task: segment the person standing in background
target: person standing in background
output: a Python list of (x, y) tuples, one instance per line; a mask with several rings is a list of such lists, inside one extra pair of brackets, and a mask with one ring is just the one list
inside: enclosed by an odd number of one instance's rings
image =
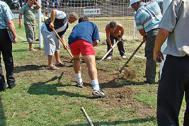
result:
[(22, 14), (24, 17), (24, 22), (25, 30), (27, 41), (29, 45), (29, 51), (37, 51), (33, 48), (33, 44), (35, 41), (35, 13), (37, 13), (37, 11), (40, 7), (40, 6), (37, 2), (36, 0), (27, 0), (27, 3), (24, 5), (23, 6), (20, 10), (19, 19), (19, 28), (21, 28), (22, 20), (21, 22), (22, 18)]

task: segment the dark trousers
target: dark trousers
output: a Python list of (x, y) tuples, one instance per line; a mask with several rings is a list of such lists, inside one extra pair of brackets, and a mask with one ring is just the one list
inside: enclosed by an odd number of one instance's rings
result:
[(185, 93), (186, 107), (184, 118), (184, 126), (189, 126), (189, 56), (181, 57), (176, 57), (168, 55), (165, 62), (162, 73), (158, 89), (157, 106), (157, 118), (158, 126), (179, 126), (179, 122), (178, 119), (179, 113), (183, 99)]
[(15, 84), (15, 80), (13, 74), (13, 63), (12, 48), (12, 43), (9, 37), (8, 33), (6, 29), (1, 29), (0, 32), (0, 59), (0, 86), (1, 89), (5, 87), (5, 83), (4, 78), (2, 67), (1, 60), (2, 57), (5, 65), (6, 75), (6, 77), (8, 86), (11, 86)]
[[(117, 46), (119, 51), (120, 56), (121, 56), (125, 55), (125, 51), (123, 41), (119, 41), (121, 42), (118, 42)], [(112, 36), (110, 36), (111, 44), (113, 45), (116, 41), (117, 43), (118, 39)], [(107, 51), (109, 51), (111, 47), (110, 46), (107, 42)], [(113, 49), (108, 55), (107, 57), (110, 56), (112, 56), (113, 52)]]
[(155, 82), (156, 72), (156, 63), (153, 59), (153, 50), (155, 42), (156, 36), (158, 32), (158, 29), (154, 29), (147, 33), (147, 40), (145, 44), (145, 50), (146, 64), (146, 68), (145, 72), (146, 80), (147, 81), (151, 83), (154, 83)]

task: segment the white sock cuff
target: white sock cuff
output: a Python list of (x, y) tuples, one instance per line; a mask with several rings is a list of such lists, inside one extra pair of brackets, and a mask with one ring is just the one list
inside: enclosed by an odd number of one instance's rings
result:
[(91, 83), (93, 90), (100, 90), (99, 84), (98, 80), (92, 80)]
[(75, 78), (78, 83), (82, 83), (83, 82), (81, 77), (81, 73), (77, 73), (79, 74), (75, 74)]
[(77, 73), (76, 75), (75, 73), (75, 78), (77, 79), (81, 79), (81, 73)]

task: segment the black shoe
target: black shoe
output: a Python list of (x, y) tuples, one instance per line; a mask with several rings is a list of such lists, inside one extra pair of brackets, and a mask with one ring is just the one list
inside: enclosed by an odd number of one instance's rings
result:
[(14, 88), (16, 85), (17, 84), (9, 84), (8, 87), (10, 89)]
[(0, 92), (5, 91), (6, 88), (0, 88)]
[(6, 88), (6, 84), (4, 78), (4, 76), (2, 75), (0, 75), (0, 91), (4, 91)]

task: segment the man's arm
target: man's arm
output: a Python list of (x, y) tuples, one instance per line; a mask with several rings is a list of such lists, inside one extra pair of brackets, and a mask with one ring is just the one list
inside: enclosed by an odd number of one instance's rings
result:
[(94, 42), (93, 40), (93, 46), (97, 46), (99, 42), (99, 40), (95, 40)]
[(139, 32), (143, 37), (143, 41), (146, 41), (146, 33), (144, 29), (140, 29)]
[(121, 39), (123, 37), (124, 33), (124, 29), (122, 25), (118, 25), (118, 26), (120, 30), (118, 31), (120, 31), (118, 37), (118, 39)]
[(111, 48), (112, 46), (112, 44), (110, 38), (110, 32), (106, 26), (106, 30), (105, 28), (106, 32), (106, 39), (107, 43)]
[(51, 19), (50, 17), (51, 21), (49, 25), (50, 28), (53, 29), (54, 29), (54, 23), (56, 15), (56, 10), (54, 8), (51, 12)]
[(4, 9), (3, 7), (5, 14), (5, 19), (7, 23), (8, 28), (9, 28), (12, 33), (13, 37), (12, 35), (13, 39), (12, 37), (14, 43), (15, 41), (16, 43), (16, 32), (14, 24), (12, 20), (14, 19), (13, 16), (13, 15), (8, 5), (6, 3), (6, 7)]
[(16, 42), (16, 30), (14, 24), (12, 20), (8, 20), (7, 24), (8, 23), (9, 30), (10, 29), (13, 34), (13, 37), (14, 41), (12, 42)]
[(153, 59), (158, 62), (161, 62), (163, 59), (163, 55), (161, 51), (160, 52), (161, 48), (161, 47), (165, 41), (169, 34), (169, 31), (166, 30), (161, 28), (159, 31), (157, 36), (156, 37), (155, 44), (153, 52)]

